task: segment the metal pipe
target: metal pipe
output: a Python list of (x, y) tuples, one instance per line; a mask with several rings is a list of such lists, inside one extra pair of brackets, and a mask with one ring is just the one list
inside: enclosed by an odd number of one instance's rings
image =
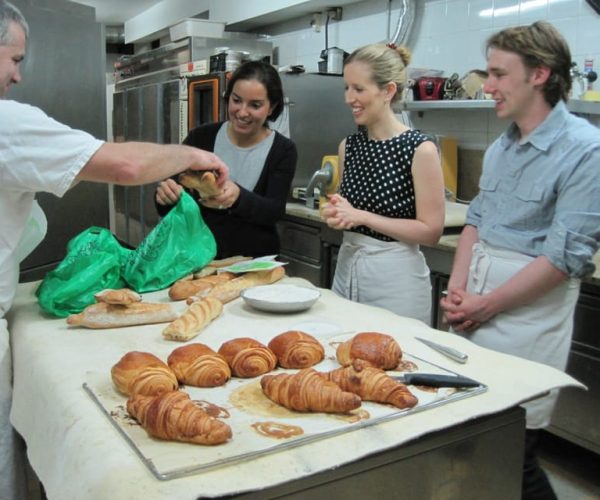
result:
[(406, 44), (414, 19), (415, 4), (413, 0), (402, 0), (402, 5), (395, 33), (391, 39), (390, 43), (398, 45)]

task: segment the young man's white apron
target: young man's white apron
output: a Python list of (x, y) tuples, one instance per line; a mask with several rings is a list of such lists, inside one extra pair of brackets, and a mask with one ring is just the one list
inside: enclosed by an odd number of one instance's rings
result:
[[(499, 314), (470, 334), (461, 334), (478, 345), (549, 365), (561, 370), (566, 368), (571, 342), (573, 326), (573, 315), (579, 292), (580, 281), (576, 279), (569, 279), (533, 303)], [(470, 266), (467, 291), (471, 293), (485, 294), (501, 285), (535, 258), (526, 255), (493, 247), (480, 242), (473, 245), (473, 254)], [(556, 390), (550, 394), (523, 405), (527, 411), (527, 427), (531, 429), (546, 427), (549, 423), (552, 411), (558, 395)]]
[(359, 303), (382, 307), (402, 316), (418, 319), (429, 325), (431, 316), (431, 287), (428, 267), (418, 245), (409, 245), (398, 241), (386, 242), (361, 234), (345, 231), (343, 238), (343, 243), (340, 248), (332, 290), (342, 296)]

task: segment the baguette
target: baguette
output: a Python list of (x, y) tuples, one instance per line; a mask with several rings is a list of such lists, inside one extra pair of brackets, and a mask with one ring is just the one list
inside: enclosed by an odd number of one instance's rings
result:
[(102, 302), (110, 304), (128, 305), (133, 303), (140, 302), (142, 299), (140, 295), (134, 291), (126, 288), (121, 289), (106, 289), (93, 295), (97, 302)]
[(171, 300), (177, 301), (186, 299), (192, 295), (196, 295), (204, 291), (208, 291), (213, 288), (216, 284), (232, 280), (236, 275), (228, 272), (224, 272), (219, 274), (191, 280), (187, 279), (178, 280), (171, 286), (168, 293)]
[(191, 339), (198, 335), (200, 331), (214, 319), (222, 313), (223, 309), (223, 304), (214, 298), (207, 297), (190, 305), (183, 313), (182, 315), (166, 326), (162, 333), (163, 337), (169, 340), (186, 341)]
[(252, 259), (252, 257), (243, 256), (237, 255), (239, 256), (234, 256), (209, 262), (208, 266), (219, 268), (226, 267), (240, 262), (247, 261)]
[(93, 329), (113, 328), (137, 325), (171, 322), (178, 317), (177, 313), (170, 304), (138, 302), (126, 305), (117, 305), (100, 302), (86, 307), (81, 313), (68, 316), (66, 322), (72, 326), (80, 326)]
[(242, 291), (253, 286), (265, 285), (273, 283), (279, 280), (285, 276), (285, 272), (283, 267), (278, 267), (268, 271), (264, 271), (250, 272), (243, 275), (230, 281), (223, 283), (217, 285), (208, 292), (207, 297), (215, 297), (223, 303), (227, 303), (239, 297)]

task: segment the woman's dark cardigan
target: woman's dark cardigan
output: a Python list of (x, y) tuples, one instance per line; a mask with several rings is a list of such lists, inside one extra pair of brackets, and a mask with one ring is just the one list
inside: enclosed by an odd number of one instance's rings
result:
[[(295, 171), (297, 159), (297, 152), (294, 142), (275, 131), (274, 141), (268, 154), (261, 174), (252, 192), (240, 186), (240, 196), (231, 208), (220, 210), (200, 206), (202, 216), (214, 235), (217, 243), (217, 253), (216, 258), (220, 259), (236, 255), (242, 255), (254, 257), (278, 254), (280, 250), (280, 243), (275, 224), (285, 215), (285, 208)], [(184, 141), (185, 144), (213, 152), (217, 133), (223, 123), (214, 123), (201, 126), (191, 131)], [(173, 207), (156, 204), (159, 215), (164, 216)], [(199, 203), (197, 191), (187, 190), (190, 195)]]

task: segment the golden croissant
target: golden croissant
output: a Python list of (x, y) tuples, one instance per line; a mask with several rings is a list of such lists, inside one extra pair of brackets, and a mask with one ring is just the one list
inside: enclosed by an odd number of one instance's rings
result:
[(276, 375), (266, 375), (261, 378), (261, 386), (265, 395), (273, 401), (289, 409), (304, 412), (319, 412), (338, 413), (347, 412), (361, 406), (361, 398), (355, 394), (343, 391), (338, 385), (328, 380), (312, 368), (306, 368), (294, 374), (283, 373)]
[(226, 383), (231, 376), (231, 371), (225, 359), (206, 345), (199, 343), (193, 343), (176, 348), (169, 356), (167, 361), (170, 368), (172, 369), (180, 383), (186, 384), (198, 387), (213, 387), (220, 386)]
[(206, 297), (188, 306), (186, 310), (180, 316), (165, 327), (162, 333), (163, 337), (170, 340), (185, 341), (189, 340), (198, 335), (201, 330), (222, 313), (223, 309), (223, 304), (218, 300), (210, 297)]
[(396, 368), (402, 355), (400, 347), (394, 338), (386, 334), (375, 332), (363, 332), (357, 334), (349, 340), (340, 344), (337, 348), (336, 355), (338, 362), (343, 366), (347, 366), (351, 365), (353, 360), (357, 359), (361, 359), (367, 362), (374, 367), (386, 370)]
[(181, 441), (199, 444), (214, 445), (226, 442), (232, 435), (231, 428), (225, 423), (209, 415), (203, 410), (194, 404), (186, 393), (179, 391), (174, 391), (158, 396), (131, 396), (127, 403), (127, 410), (132, 417), (136, 419), (151, 436), (165, 440)]
[(166, 392), (172, 391), (178, 389), (178, 382), (175, 375), (167, 365), (157, 357), (150, 353), (135, 351), (131, 351), (124, 355), (111, 369), (111, 376), (115, 385), (120, 392), (128, 396), (137, 394), (146, 395), (157, 395)]
[(270, 349), (261, 343), (250, 338), (243, 337), (234, 339), (224, 343), (217, 352), (224, 357), (229, 365), (234, 376), (242, 378), (249, 378), (258, 376), (266, 373), (274, 369), (277, 363), (277, 358)]
[(280, 365), (285, 368), (295, 368), (299, 369), (311, 367), (324, 359), (324, 349), (317, 339), (307, 333), (300, 331), (287, 331), (278, 335), (269, 342), (268, 347), (276, 356)]
[(363, 400), (372, 401), (380, 403), (387, 403), (401, 409), (412, 408), (418, 403), (418, 399), (412, 394), (404, 384), (387, 375), (383, 370), (370, 366), (365, 362), (361, 360), (355, 360), (352, 365), (334, 370), (323, 374), (328, 380), (337, 384), (341, 389), (358, 395)]

